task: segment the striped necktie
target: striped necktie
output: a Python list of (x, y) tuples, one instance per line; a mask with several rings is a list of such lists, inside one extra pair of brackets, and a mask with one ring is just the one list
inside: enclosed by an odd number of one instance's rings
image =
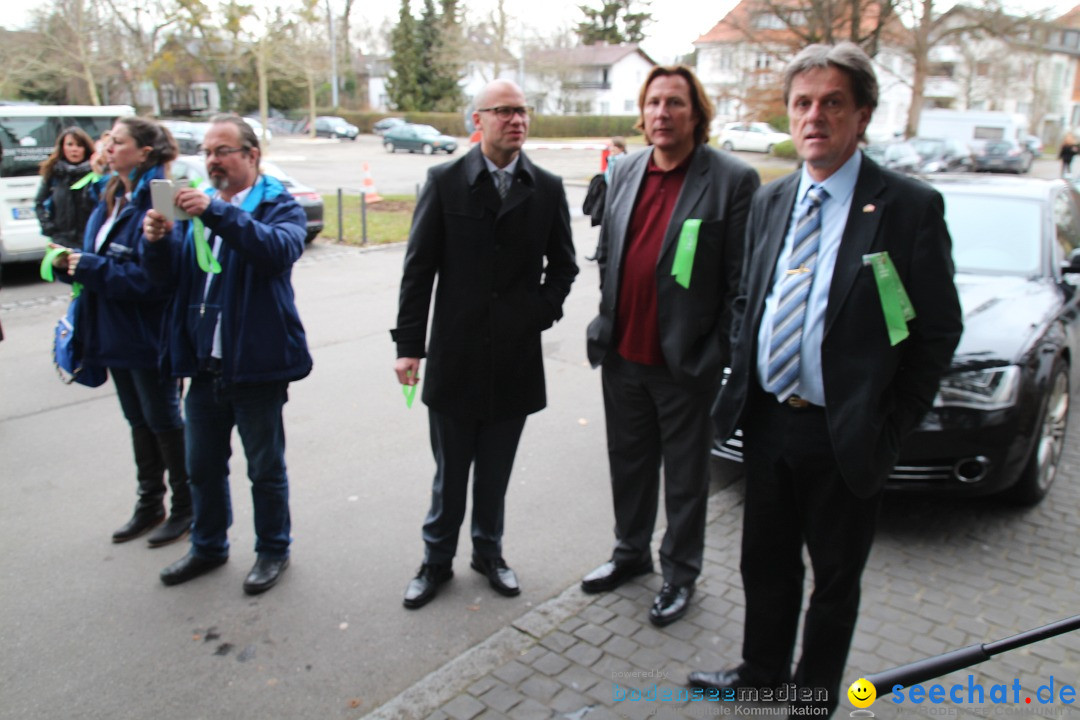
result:
[(787, 270), (781, 281), (780, 296), (772, 322), (766, 390), (775, 394), (782, 403), (798, 390), (800, 368), (800, 352), (807, 302), (813, 280), (821, 232), (821, 205), (828, 197), (828, 193), (820, 187), (811, 187), (807, 192), (809, 207), (797, 223), (792, 251)]
[(510, 187), (510, 177), (507, 171), (501, 169), (494, 172), (497, 190), (501, 198), (505, 200), (508, 194)]

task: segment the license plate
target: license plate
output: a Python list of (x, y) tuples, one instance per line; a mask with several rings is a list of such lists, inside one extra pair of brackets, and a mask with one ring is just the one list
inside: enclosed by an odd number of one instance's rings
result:
[(1002, 166), (1003, 162), (1002, 160), (998, 159), (991, 159), (989, 163), (991, 167), (998, 167)]
[(34, 208), (31, 206), (17, 206), (12, 208), (13, 216), (15, 220), (26, 220), (35, 218)]

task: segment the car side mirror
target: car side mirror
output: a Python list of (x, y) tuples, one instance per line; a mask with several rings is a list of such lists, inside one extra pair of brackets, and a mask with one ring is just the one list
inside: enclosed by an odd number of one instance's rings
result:
[(1080, 248), (1076, 248), (1071, 251), (1066, 262), (1063, 265), (1062, 270), (1066, 273), (1080, 273)]

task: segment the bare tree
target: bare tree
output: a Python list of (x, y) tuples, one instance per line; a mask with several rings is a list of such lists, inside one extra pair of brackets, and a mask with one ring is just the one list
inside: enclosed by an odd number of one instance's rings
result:
[(89, 104), (100, 105), (101, 101), (98, 86), (99, 77), (106, 72), (107, 61), (100, 51), (101, 45), (100, 39), (105, 37), (106, 29), (102, 19), (102, 6), (99, 0), (54, 0), (52, 5), (38, 11), (32, 21), (41, 43), (28, 70), (32, 73), (49, 75), (77, 83), (76, 95), (81, 94)]

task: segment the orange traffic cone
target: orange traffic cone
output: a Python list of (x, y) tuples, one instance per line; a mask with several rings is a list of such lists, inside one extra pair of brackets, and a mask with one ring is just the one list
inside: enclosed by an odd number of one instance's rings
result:
[(382, 201), (383, 199), (377, 192), (368, 162), (362, 163), (363, 177), (361, 192), (366, 196), (365, 201), (369, 204)]

